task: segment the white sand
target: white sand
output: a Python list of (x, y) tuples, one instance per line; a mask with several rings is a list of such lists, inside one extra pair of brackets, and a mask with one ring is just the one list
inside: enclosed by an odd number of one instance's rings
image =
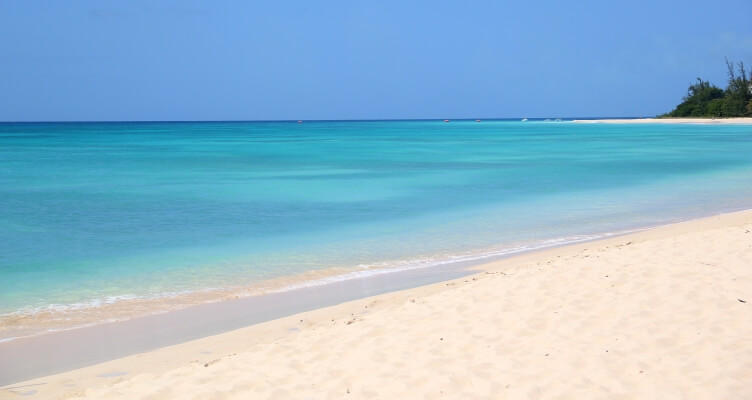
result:
[(752, 210), (645, 231), (617, 238), (542, 251), (486, 265), (476, 276), (342, 304), (135, 356), (14, 385), (0, 390), (0, 398), (171, 399), (330, 399), (503, 398), (522, 399), (752, 399)]
[(716, 119), (708, 118), (642, 118), (640, 119), (612, 119), (590, 120), (575, 120), (572, 122), (581, 123), (600, 123), (623, 124), (651, 124), (655, 123), (664, 124), (684, 124), (688, 123), (697, 124), (741, 124), (745, 125), (752, 124), (752, 118), (720, 118)]

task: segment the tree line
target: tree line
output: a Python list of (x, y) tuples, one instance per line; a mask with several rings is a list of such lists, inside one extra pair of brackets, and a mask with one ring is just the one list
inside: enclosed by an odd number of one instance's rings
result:
[(752, 117), (752, 70), (748, 74), (742, 61), (738, 65), (738, 74), (734, 67), (734, 63), (726, 59), (726, 64), (728, 72), (728, 84), (725, 91), (707, 81), (697, 78), (697, 82), (689, 86), (688, 91), (683, 100), (673, 111), (659, 116), (659, 118), (674, 117), (695, 117), (718, 118), (743, 117)]

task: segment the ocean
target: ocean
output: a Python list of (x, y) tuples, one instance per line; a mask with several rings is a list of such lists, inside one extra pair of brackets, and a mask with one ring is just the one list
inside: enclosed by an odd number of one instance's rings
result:
[(423, 268), (592, 239), (705, 216), (752, 208), (752, 126), (736, 125), (662, 124), (581, 124), (568, 121), (450, 121), (161, 122), (93, 123), (0, 123), (0, 340), (164, 311), (202, 302), (276, 291), (413, 268)]

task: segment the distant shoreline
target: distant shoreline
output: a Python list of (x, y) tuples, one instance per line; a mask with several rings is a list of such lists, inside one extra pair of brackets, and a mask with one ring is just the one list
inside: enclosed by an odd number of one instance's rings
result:
[(580, 120), (576, 119), (572, 122), (579, 123), (600, 123), (623, 124), (643, 124), (647, 123), (664, 124), (685, 124), (689, 123), (694, 124), (733, 124), (752, 125), (752, 118), (721, 118), (717, 119), (709, 118), (641, 118), (637, 119), (608, 119)]

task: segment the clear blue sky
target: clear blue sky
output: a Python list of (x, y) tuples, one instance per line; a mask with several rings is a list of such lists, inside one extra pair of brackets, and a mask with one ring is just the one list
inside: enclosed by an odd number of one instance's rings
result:
[(696, 1), (383, 1), (212, 1), (0, 0), (0, 121), (125, 120), (221, 120), (544, 117), (591, 116), (651, 116), (671, 110), (698, 75), (725, 88), (725, 58), (752, 63), (752, 0)]

